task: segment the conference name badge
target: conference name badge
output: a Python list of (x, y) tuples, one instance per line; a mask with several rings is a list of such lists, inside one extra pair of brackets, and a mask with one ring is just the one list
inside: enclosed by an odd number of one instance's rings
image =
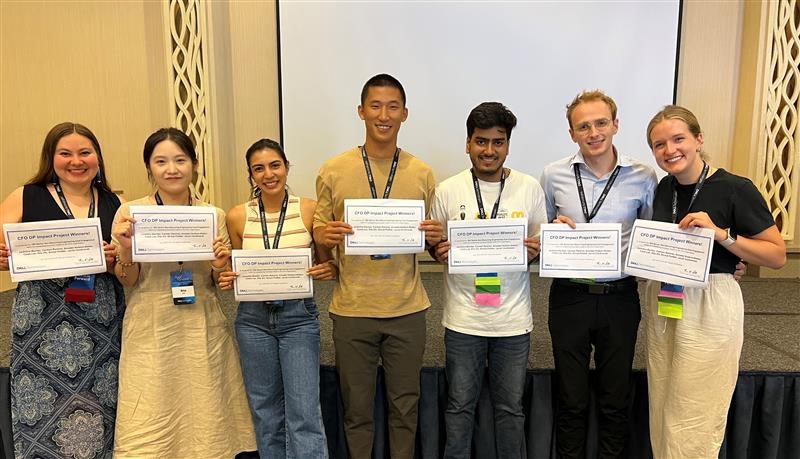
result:
[(65, 293), (65, 302), (75, 302), (92, 303), (96, 300), (95, 285), (95, 275), (82, 275), (74, 277), (72, 281), (69, 283)]
[(501, 282), (498, 273), (476, 273), (474, 280), (475, 290), (474, 297), (476, 305), (488, 307), (497, 307), (501, 306)]
[(170, 282), (173, 300), (174, 305), (180, 305), (195, 304), (195, 293), (193, 285), (192, 270), (179, 270), (170, 273)]
[(682, 319), (684, 294), (684, 286), (662, 282), (660, 291), (658, 295), (658, 315), (663, 317), (677, 319)]

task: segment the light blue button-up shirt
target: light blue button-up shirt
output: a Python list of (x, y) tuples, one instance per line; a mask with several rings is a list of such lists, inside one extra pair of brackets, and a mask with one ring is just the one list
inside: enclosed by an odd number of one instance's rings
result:
[[(617, 165), (621, 166), (619, 173), (603, 203), (591, 223), (622, 223), (622, 262), (626, 257), (632, 226), (635, 219), (651, 219), (653, 210), (653, 200), (657, 182), (656, 174), (652, 168), (634, 159), (622, 155), (617, 152)], [(565, 215), (577, 223), (586, 223), (581, 205), (574, 173), (574, 164), (578, 164), (587, 205), (590, 213), (601, 195), (613, 171), (599, 177), (587, 166), (582, 153), (578, 153), (552, 163), (544, 168), (540, 182), (544, 190), (548, 219), (551, 223), (558, 215)]]

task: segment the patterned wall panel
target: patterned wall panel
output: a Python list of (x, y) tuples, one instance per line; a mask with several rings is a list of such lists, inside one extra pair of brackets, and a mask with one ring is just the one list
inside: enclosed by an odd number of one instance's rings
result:
[(763, 3), (765, 21), (762, 22), (762, 37), (766, 39), (761, 62), (760, 86), (757, 90), (761, 98), (761, 110), (756, 118), (758, 137), (756, 172), (757, 185), (769, 203), (782, 237), (787, 240), (798, 239), (796, 224), (798, 213), (800, 190), (800, 63), (800, 3), (796, 0), (780, 0)]
[(195, 198), (205, 202), (212, 202), (215, 198), (212, 183), (207, 177), (214, 170), (211, 151), (209, 100), (209, 83), (207, 50), (208, 37), (204, 4), (199, 0), (167, 0), (165, 4), (165, 23), (170, 69), (171, 117), (173, 126), (185, 132), (195, 143), (199, 162), (197, 174), (193, 189)]

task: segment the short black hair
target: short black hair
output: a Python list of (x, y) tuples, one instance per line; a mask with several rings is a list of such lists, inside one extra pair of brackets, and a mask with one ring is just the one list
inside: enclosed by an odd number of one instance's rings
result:
[(365, 105), (366, 98), (370, 87), (392, 87), (397, 89), (401, 92), (402, 103), (404, 107), (406, 104), (406, 93), (401, 83), (394, 77), (388, 74), (378, 74), (367, 80), (362, 89), (361, 96), (361, 105)]
[(510, 140), (512, 130), (517, 125), (517, 118), (508, 108), (501, 103), (497, 102), (484, 102), (473, 108), (467, 119), (466, 123), (468, 139), (470, 139), (476, 128), (487, 129), (494, 127), (500, 127), (504, 128), (508, 140)]

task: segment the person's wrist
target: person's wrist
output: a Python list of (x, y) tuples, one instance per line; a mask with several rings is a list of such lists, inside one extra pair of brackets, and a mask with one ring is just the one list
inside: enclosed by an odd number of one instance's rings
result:
[(212, 272), (216, 273), (220, 273), (226, 271), (228, 267), (228, 264), (226, 263), (222, 266), (215, 266), (212, 262), (211, 266)]
[(132, 266), (136, 263), (132, 261), (132, 257), (130, 253), (126, 256), (118, 253), (115, 257), (115, 263), (118, 264), (123, 267), (128, 267)]
[(723, 230), (725, 233), (725, 238), (717, 242), (721, 245), (726, 248), (731, 246), (732, 245), (737, 242), (737, 240), (735, 236), (731, 234), (730, 229), (730, 228)]

